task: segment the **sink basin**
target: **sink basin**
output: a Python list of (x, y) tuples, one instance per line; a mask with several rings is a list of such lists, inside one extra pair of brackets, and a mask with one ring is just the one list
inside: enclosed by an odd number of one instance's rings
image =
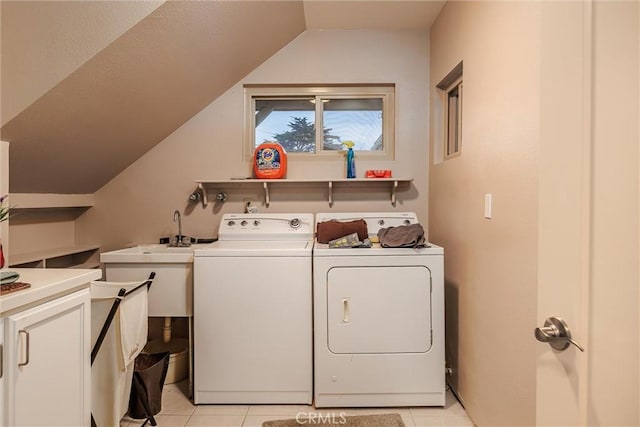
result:
[(189, 263), (193, 262), (193, 252), (195, 248), (200, 247), (205, 245), (193, 245), (189, 247), (173, 247), (163, 244), (151, 244), (147, 245), (143, 245), (102, 253), (99, 260), (103, 263), (146, 263), (150, 262), (157, 263)]
[(194, 249), (204, 247), (208, 244), (196, 244), (189, 247), (170, 247), (165, 244), (149, 244), (102, 253), (99, 260), (105, 265), (106, 281), (123, 282), (143, 280), (153, 271), (156, 275), (148, 295), (148, 316), (155, 317), (177, 316), (181, 317), (193, 315), (192, 303), (193, 297), (193, 260)]

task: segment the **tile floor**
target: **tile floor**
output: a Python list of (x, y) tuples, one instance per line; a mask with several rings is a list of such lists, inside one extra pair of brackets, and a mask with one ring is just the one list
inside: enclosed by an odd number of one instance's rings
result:
[[(187, 397), (188, 393), (188, 380), (175, 384), (165, 385), (163, 392), (162, 411), (155, 418), (159, 427), (187, 427), (195, 426), (218, 427), (261, 427), (264, 421), (295, 418), (299, 412), (313, 413), (322, 415), (333, 414), (338, 418), (342, 412), (345, 416), (354, 415), (363, 415), (381, 413), (399, 413), (407, 427), (430, 427), (434, 426), (451, 427), (470, 427), (474, 425), (467, 416), (464, 410), (451, 392), (447, 392), (447, 405), (443, 408), (438, 407), (400, 408), (349, 408), (343, 409), (329, 408), (316, 409), (312, 406), (300, 405), (193, 405)], [(140, 426), (144, 420), (132, 420), (126, 417), (120, 422), (120, 427), (131, 427)]]

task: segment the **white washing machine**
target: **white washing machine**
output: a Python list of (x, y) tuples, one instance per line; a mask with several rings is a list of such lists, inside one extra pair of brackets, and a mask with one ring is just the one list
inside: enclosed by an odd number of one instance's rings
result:
[[(314, 250), (314, 386), (316, 407), (445, 406), (444, 295), (444, 249), (431, 244), (425, 248), (383, 248), (377, 243), (371, 248), (329, 249), (328, 245), (316, 243)], [(366, 219), (369, 236), (376, 236), (379, 228), (418, 223), (415, 213), (330, 213), (316, 215), (316, 221)]]
[(217, 242), (194, 251), (194, 403), (199, 404), (224, 404), (289, 403), (310, 404), (312, 400), (312, 258), (314, 227), (313, 214), (225, 214), (221, 220)]

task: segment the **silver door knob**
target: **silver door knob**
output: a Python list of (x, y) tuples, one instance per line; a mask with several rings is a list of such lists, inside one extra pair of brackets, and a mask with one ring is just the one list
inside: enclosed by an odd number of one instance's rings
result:
[(556, 350), (563, 351), (567, 349), (571, 344), (578, 348), (582, 352), (584, 352), (584, 348), (575, 341), (572, 338), (571, 332), (567, 324), (560, 317), (550, 317), (545, 320), (544, 326), (535, 328), (534, 333), (535, 336), (538, 341), (549, 343), (550, 346)]

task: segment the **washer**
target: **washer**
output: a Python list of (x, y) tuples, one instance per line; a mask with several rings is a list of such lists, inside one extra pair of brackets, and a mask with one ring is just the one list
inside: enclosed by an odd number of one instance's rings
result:
[(314, 225), (313, 214), (225, 214), (220, 223), (218, 241), (204, 248), (194, 250), (194, 404), (312, 403), (312, 258)]
[[(445, 406), (444, 305), (444, 249), (431, 244), (425, 248), (383, 248), (377, 243), (371, 248), (329, 249), (327, 244), (316, 243), (314, 250), (314, 387), (315, 407)], [(379, 228), (417, 223), (418, 219), (415, 213), (319, 213), (315, 221), (366, 219), (369, 236), (376, 236)]]

